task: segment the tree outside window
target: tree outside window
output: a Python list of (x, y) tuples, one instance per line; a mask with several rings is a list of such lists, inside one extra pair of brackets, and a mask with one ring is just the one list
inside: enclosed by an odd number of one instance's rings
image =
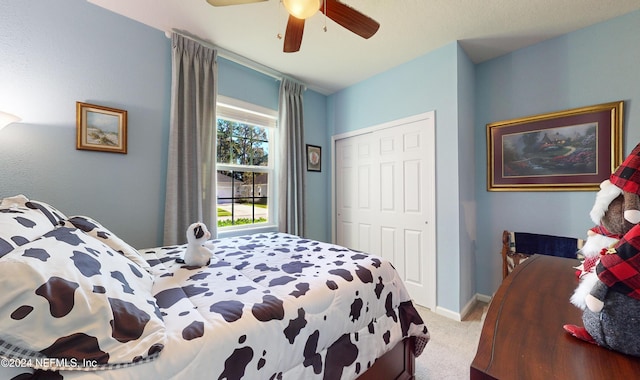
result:
[(269, 222), (269, 179), (273, 166), (269, 159), (270, 143), (270, 128), (240, 122), (220, 117), (217, 121), (217, 193), (218, 227), (229, 227)]

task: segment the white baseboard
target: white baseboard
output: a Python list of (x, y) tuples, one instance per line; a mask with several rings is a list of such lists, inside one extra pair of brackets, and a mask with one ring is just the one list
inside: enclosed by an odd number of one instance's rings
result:
[(436, 308), (435, 313), (456, 321), (461, 321), (461, 314), (447, 309), (439, 306), (436, 306)]
[(457, 321), (462, 321), (472, 310), (475, 306), (477, 302), (489, 303), (492, 297), (490, 296), (479, 294), (477, 294), (465, 305), (460, 313), (452, 311), (442, 307), (438, 306), (436, 308), (435, 313)]

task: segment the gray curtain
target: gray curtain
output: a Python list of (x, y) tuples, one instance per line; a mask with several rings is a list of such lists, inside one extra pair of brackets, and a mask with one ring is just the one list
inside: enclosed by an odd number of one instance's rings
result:
[(284, 77), (280, 86), (279, 109), (279, 133), (280, 139), (279, 149), (280, 153), (279, 160), (278, 212), (279, 226), (279, 231), (304, 236), (304, 168), (305, 160), (303, 128), (303, 99), (304, 85)]
[(164, 245), (170, 245), (186, 243), (186, 229), (192, 223), (200, 221), (205, 223), (214, 236), (216, 236), (215, 161), (216, 130), (217, 62), (217, 52), (177, 33), (173, 33), (171, 38), (172, 48), (172, 80), (169, 143), (166, 190), (164, 234)]

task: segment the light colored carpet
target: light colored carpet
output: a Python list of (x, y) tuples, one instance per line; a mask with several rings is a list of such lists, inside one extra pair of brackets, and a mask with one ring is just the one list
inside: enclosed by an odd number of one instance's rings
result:
[(432, 312), (428, 309), (417, 306), (416, 307), (426, 324), (431, 337), (422, 354), (416, 360), (416, 380), (454, 380), (469, 379), (470, 373), (470, 365), (474, 358), (488, 304), (479, 301), (466, 318), (461, 322), (456, 321)]

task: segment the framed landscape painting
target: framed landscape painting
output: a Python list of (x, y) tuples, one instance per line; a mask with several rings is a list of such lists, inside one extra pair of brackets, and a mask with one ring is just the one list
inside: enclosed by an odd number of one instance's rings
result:
[(76, 148), (80, 150), (89, 150), (120, 153), (127, 154), (127, 111), (118, 109), (101, 106), (79, 102), (76, 102), (76, 119), (77, 123), (76, 144)]
[(615, 102), (497, 122), (487, 124), (487, 191), (577, 191), (598, 190), (601, 182), (609, 178), (611, 174), (622, 162), (623, 101)]

